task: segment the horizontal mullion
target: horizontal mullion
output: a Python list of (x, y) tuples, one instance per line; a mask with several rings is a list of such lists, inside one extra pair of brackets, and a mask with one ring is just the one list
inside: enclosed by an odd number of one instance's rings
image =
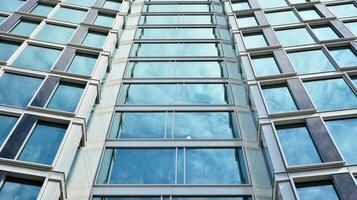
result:
[(166, 148), (187, 147), (220, 148), (235, 148), (243, 146), (242, 141), (237, 139), (195, 139), (191, 140), (179, 139), (170, 140), (172, 139), (152, 140), (142, 140), (131, 140), (106, 140), (106, 148), (127, 148), (125, 147), (132, 148)]

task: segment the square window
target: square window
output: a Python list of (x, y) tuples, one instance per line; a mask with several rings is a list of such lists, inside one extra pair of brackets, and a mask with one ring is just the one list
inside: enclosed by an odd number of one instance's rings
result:
[(268, 45), (268, 44), (263, 34), (261, 33), (255, 33), (253, 34), (245, 34), (244, 33), (243, 38), (246, 48), (258, 48), (267, 47)]
[(295, 52), (288, 53), (288, 56), (295, 70), (298, 74), (304, 74), (321, 72), (330, 71), (335, 71), (335, 69), (331, 62), (327, 57), (324, 52), (320, 49), (316, 50), (312, 50)]
[(30, 200), (37, 199), (38, 195), (40, 192), (43, 183), (34, 181), (28, 181), (23, 179), (7, 177), (6, 176), (5, 180), (0, 189), (0, 199), (13, 199)]
[(60, 83), (56, 89), (49, 102), (47, 106), (47, 108), (52, 109), (59, 110), (67, 112), (75, 112), (76, 109), (84, 90), (84, 86), (81, 85), (62, 82), (60, 82)]
[(93, 1), (95, 0), (65, 0), (66, 4), (67, 3), (73, 4), (80, 5), (84, 6), (89, 7), (93, 5)]
[(86, 75), (90, 76), (97, 62), (98, 56), (89, 55), (80, 53), (77, 53), (73, 59), (67, 70), (67, 72), (78, 74)]
[(352, 3), (348, 4), (344, 4), (328, 6), (328, 8), (336, 17), (341, 18), (348, 17), (352, 17), (357, 16), (357, 8), (353, 5), (355, 4)]
[(334, 79), (321, 80), (304, 82), (305, 87), (315, 105), (319, 111), (326, 111), (335, 110), (348, 109), (357, 108), (357, 97), (352, 90), (347, 84), (343, 78), (336, 78)]
[(303, 10), (299, 10), (298, 12), (302, 19), (306, 21), (307, 20), (311, 20), (318, 19), (322, 18), (321, 14), (319, 13), (314, 9), (307, 9)]
[(14, 12), (26, 1), (22, 0), (0, 0), (0, 11), (7, 12)]
[(295, 15), (293, 11), (279, 11), (281, 12), (277, 12), (265, 13), (266, 18), (267, 16), (268, 22), (272, 25), (278, 25), (285, 24), (298, 23), (300, 22), (296, 15)]
[(243, 1), (233, 1), (231, 2), (232, 8), (233, 11), (237, 11), (250, 9), (250, 5), (249, 4), (246, 0), (241, 0)]
[(298, 195), (300, 200), (322, 199), (327, 200), (340, 200), (333, 185), (331, 181), (328, 181), (324, 182), (316, 182), (306, 183), (296, 184), (296, 187)]
[(281, 86), (275, 86), (263, 87), (262, 89), (263, 95), (269, 111), (271, 113), (289, 112), (298, 110), (297, 109), (297, 107), (290, 92), (288, 87), (283, 85)]
[(46, 24), (35, 37), (35, 39), (41, 40), (44, 41), (57, 43), (64, 44), (68, 43), (72, 37), (76, 29), (74, 28), (66, 27), (57, 25), (47, 24)]
[(306, 29), (307, 28), (295, 28), (293, 29), (276, 30), (275, 32), (278, 39), (283, 46), (294, 46), (312, 44), (316, 42), (314, 40)]
[(104, 45), (107, 37), (107, 33), (98, 32), (90, 31), (89, 31), (84, 39), (82, 43), (82, 45), (87, 46), (99, 48), (103, 48)]
[(267, 56), (256, 56), (251, 58), (251, 61), (254, 72), (257, 77), (263, 76), (276, 75), (281, 73), (277, 63), (273, 55), (269, 55)]
[(21, 44), (19, 43), (9, 41), (1, 40), (0, 41), (0, 53), (1, 51), (0, 57), (0, 61), (5, 61), (5, 62), (11, 57)]
[(98, 25), (110, 27), (112, 26), (115, 19), (115, 16), (103, 14), (99, 14), (96, 19), (94, 23), (96, 25)]
[(268, 8), (281, 7), (287, 6), (286, 2), (283, 0), (257, 0), (261, 8), (266, 9)]
[(238, 16), (237, 19), (238, 26), (242, 28), (245, 27), (247, 27), (258, 26), (258, 22), (257, 22), (255, 17), (253, 16)]
[(332, 27), (328, 26), (320, 26), (316, 27), (312, 27), (312, 30), (313, 32), (317, 37), (320, 41), (328, 40), (339, 39), (340, 37), (338, 33), (336, 33), (336, 32)]
[[(15, 60), (12, 64), (13, 65), (17, 67), (30, 69), (42, 71), (50, 71), (53, 65), (54, 65), (61, 53), (61, 51), (56, 49), (52, 49), (38, 46), (30, 45), (28, 45), (20, 54)], [(47, 56), (42, 56), (45, 55)]]
[(55, 7), (51, 5), (38, 3), (30, 12), (32, 14), (43, 16), (46, 16), (46, 18), (51, 11)]
[(345, 26), (356, 36), (357, 36), (357, 22), (344, 22)]
[(0, 130), (0, 146), (2, 146), (2, 145), (5, 141), (14, 127), (18, 119), (18, 117), (11, 116), (7, 115), (2, 115), (1, 113), (0, 118), (0, 125), (1, 123)]
[(332, 56), (337, 63), (341, 68), (356, 67), (357, 65), (357, 58), (355, 50), (354, 50), (349, 47), (341, 47), (339, 48), (333, 48), (329, 49), (329, 51)]
[(103, 6), (103, 8), (109, 9), (111, 10), (115, 10), (119, 11), (119, 10), (121, 6), (121, 1), (117, 0), (106, 0)]
[(36, 29), (39, 24), (40, 23), (26, 20), (22, 20), (18, 22), (9, 32), (15, 34), (27, 36), (30, 36), (35, 29)]
[(57, 9), (53, 16), (50, 17), (53, 19), (69, 22), (76, 23), (78, 23), (77, 24), (81, 22), (86, 14), (86, 11), (74, 9), (63, 7), (61, 7)]

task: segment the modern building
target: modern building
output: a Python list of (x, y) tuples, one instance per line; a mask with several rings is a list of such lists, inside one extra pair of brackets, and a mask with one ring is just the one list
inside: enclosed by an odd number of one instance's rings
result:
[(357, 1), (353, 0), (150, 0), (121, 1), (112, 0), (0, 0), (0, 200), (191, 200), (357, 200), (357, 147), (355, 143), (357, 136)]

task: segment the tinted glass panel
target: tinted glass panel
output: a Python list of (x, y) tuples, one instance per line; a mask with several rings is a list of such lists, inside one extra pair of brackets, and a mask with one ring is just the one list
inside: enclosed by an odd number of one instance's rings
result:
[(80, 5), (90, 7), (93, 3), (94, 0), (79, 0), (81, 1), (75, 0), (65, 0), (66, 3), (68, 3)]
[(73, 9), (62, 7), (60, 7), (51, 18), (58, 20), (69, 22), (78, 23), (80, 23), (84, 17), (86, 13), (86, 11), (81, 10)]
[(31, 11), (30, 13), (37, 15), (46, 16), (52, 11), (53, 7), (54, 6), (43, 4), (37, 4)]
[(269, 110), (271, 113), (284, 112), (294, 111), (298, 109), (297, 108), (288, 88), (289, 87), (280, 86), (282, 87), (269, 87), (263, 88), (263, 94), (267, 105)]
[(35, 29), (37, 28), (38, 24), (37, 22), (26, 21), (22, 20), (14, 27), (10, 30), (10, 33), (21, 35), (28, 36), (30, 36)]
[(14, 178), (6, 178), (0, 190), (0, 199), (17, 200), (36, 200), (39, 193), (41, 189), (42, 183), (37, 182), (33, 181), (28, 181), (20, 179)]
[(92, 72), (96, 64), (97, 60), (97, 58), (99, 57), (90, 55), (82, 54), (78, 53), (80, 54), (76, 54), (72, 61), (67, 70), (68, 72), (73, 73), (85, 75), (91, 75)]
[(247, 1), (233, 2), (232, 0), (231, 4), (232, 2), (231, 6), (232, 4), (232, 9), (235, 11), (241, 10), (250, 9), (250, 6), (248, 2)]
[(352, 3), (350, 4), (344, 4), (340, 5), (328, 6), (328, 9), (337, 17), (341, 18), (346, 17), (350, 17), (357, 16), (357, 9)]
[(265, 15), (267, 18), (270, 24), (275, 25), (284, 24), (295, 23), (299, 23), (299, 20), (293, 12), (294, 11), (284, 11), (280, 12), (266, 13)]
[(298, 11), (300, 16), (301, 16), (303, 20), (307, 20), (320, 19), (321, 17), (319, 13), (314, 9), (310, 9), (308, 10), (302, 10)]
[(66, 127), (50, 123), (38, 123), (32, 133), (30, 137), (24, 147), (18, 159), (25, 161), (39, 163), (49, 165), (51, 165), (56, 155), (63, 138), (66, 131)]
[(103, 8), (114, 10), (120, 11), (119, 10), (121, 5), (120, 1), (114, 0), (106, 0), (104, 4)]
[(25, 1), (19, 0), (0, 0), (0, 11), (9, 12), (13, 12), (17, 10)]
[(138, 29), (136, 36), (137, 39), (219, 39), (220, 37), (218, 31), (218, 29), (210, 28), (146, 28), (144, 29)]
[(99, 25), (110, 27), (112, 26), (115, 19), (115, 16), (100, 14), (99, 14), (96, 19), (94, 23), (94, 24)]
[(253, 69), (256, 76), (262, 76), (275, 75), (280, 74), (280, 71), (278, 66), (273, 56), (262, 56), (258, 57), (252, 57), (252, 59), (251, 60)]
[(335, 189), (332, 183), (326, 182), (328, 183), (322, 183), (319, 182), (315, 183), (301, 185), (297, 185), (297, 189), (298, 195), (300, 200), (317, 200), (321, 199), (328, 200), (339, 200), (339, 197), (338, 197)]
[(35, 39), (51, 42), (59, 43), (64, 44), (68, 43), (75, 31), (75, 28), (66, 27), (48, 24), (46, 24), (35, 37)]
[(314, 33), (320, 41), (327, 40), (331, 40), (340, 38), (337, 34), (331, 27), (327, 26), (328, 27), (316, 27), (312, 28), (312, 29)]
[(76, 109), (80, 99), (84, 90), (83, 86), (79, 85), (72, 84), (66, 83), (60, 83), (48, 104), (47, 108), (70, 112), (74, 112)]
[(211, 15), (197, 16), (193, 16), (195, 15), (191, 16), (141, 16), (140, 20), (140, 24), (214, 24), (213, 18)]
[(94, 47), (98, 48), (102, 48), (103, 47), (106, 40), (107, 34), (108, 33), (92, 32), (88, 32), (82, 44), (86, 46)]
[(347, 28), (356, 36), (357, 36), (357, 22), (346, 22), (344, 23)]
[(353, 49), (346, 47), (348, 48), (341, 48), (329, 49), (330, 53), (334, 59), (341, 68), (346, 67), (353, 67), (357, 66), (357, 57)]
[(7, 61), (17, 49), (20, 45), (19, 43), (12, 42), (1, 40), (0, 41), (0, 61)]
[(273, 0), (275, 1), (269, 0), (258, 0), (258, 2), (261, 8), (267, 8), (280, 7), (287, 6), (286, 2), (283, 0)]
[(145, 5), (142, 11), (145, 12), (213, 12), (213, 10), (209, 4), (192, 4), (188, 5), (182, 4), (174, 4), (170, 5)]
[(280, 42), (283, 46), (294, 46), (298, 45), (311, 44), (316, 43), (305, 28), (296, 28), (294, 29), (290, 29), (275, 31), (276, 35)]
[(247, 34), (243, 36), (243, 38), (246, 48), (252, 48), (267, 47), (268, 45), (263, 34)]
[(17, 121), (18, 118), (16, 117), (4, 115), (0, 115), (0, 125), (1, 123), (0, 130), (0, 146), (1, 146), (8, 136), (15, 125)]
[(237, 22), (239, 27), (246, 27), (257, 26), (258, 24), (258, 23), (255, 18), (254, 16), (250, 16), (248, 17), (239, 17), (237, 18)]
[(2, 22), (8, 17), (4, 16), (1, 16), (0, 14), (0, 24), (2, 24)]

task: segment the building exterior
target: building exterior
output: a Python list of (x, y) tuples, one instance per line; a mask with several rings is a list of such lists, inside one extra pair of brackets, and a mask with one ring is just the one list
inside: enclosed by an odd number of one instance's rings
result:
[(354, 144), (357, 137), (357, 2), (350, 0), (311, 1), (307, 0), (141, 0), (129, 1), (107, 0), (0, 0), (0, 199), (43, 200), (53, 199), (88, 200), (276, 200), (357, 200), (357, 149)]

